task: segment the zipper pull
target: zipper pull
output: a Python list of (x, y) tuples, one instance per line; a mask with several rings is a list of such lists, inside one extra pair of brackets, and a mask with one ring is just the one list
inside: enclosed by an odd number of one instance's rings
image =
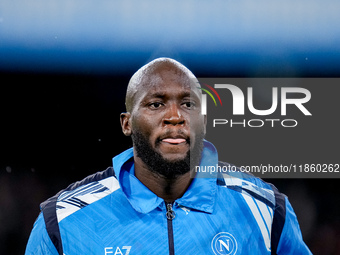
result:
[(166, 207), (167, 211), (166, 212), (166, 216), (168, 220), (173, 220), (175, 218), (176, 214), (173, 210), (172, 205), (173, 207), (172, 203), (166, 203)]

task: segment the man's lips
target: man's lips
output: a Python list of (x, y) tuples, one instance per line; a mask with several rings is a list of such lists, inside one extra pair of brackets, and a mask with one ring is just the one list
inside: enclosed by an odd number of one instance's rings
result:
[(166, 138), (161, 140), (163, 141), (161, 142), (164, 142), (172, 144), (178, 144), (185, 143), (186, 141), (186, 139), (180, 138)]

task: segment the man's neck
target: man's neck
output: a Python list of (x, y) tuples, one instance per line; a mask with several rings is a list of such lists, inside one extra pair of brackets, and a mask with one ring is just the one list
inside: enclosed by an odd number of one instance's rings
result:
[(173, 179), (168, 179), (163, 176), (150, 171), (141, 159), (135, 156), (135, 176), (148, 188), (155, 194), (159, 197), (164, 199), (167, 202), (172, 202), (181, 197), (182, 197), (185, 192), (189, 186), (192, 180), (189, 172), (188, 172)]

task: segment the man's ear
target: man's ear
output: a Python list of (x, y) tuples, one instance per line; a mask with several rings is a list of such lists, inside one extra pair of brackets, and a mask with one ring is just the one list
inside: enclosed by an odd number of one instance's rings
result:
[(125, 134), (123, 135), (130, 136), (132, 132), (131, 129), (131, 123), (130, 119), (131, 115), (129, 112), (125, 112), (120, 114), (120, 121), (123, 133)]

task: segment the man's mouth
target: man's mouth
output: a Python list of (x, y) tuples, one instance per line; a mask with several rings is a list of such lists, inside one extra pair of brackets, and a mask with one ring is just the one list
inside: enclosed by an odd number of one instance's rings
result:
[(165, 142), (171, 144), (178, 144), (185, 143), (186, 141), (186, 139), (182, 138), (166, 138), (161, 140), (163, 141), (161, 142)]

